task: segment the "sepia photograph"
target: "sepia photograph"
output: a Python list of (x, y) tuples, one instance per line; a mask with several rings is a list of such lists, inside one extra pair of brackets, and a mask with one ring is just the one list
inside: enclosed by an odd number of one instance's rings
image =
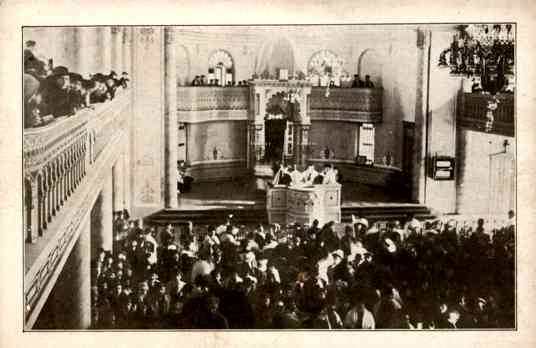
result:
[(516, 24), (512, 22), (473, 23), (302, 25), (24, 26), (22, 30), (23, 171), (22, 218), (24, 283), (23, 330), (516, 330)]

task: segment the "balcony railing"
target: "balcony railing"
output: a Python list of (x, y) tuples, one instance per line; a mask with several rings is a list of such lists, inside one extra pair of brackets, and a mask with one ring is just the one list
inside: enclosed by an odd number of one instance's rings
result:
[(127, 133), (127, 122), (130, 111), (131, 90), (117, 94), (115, 99), (107, 103), (94, 105), (95, 110), (84, 110), (71, 117), (55, 119), (53, 123), (43, 127), (25, 130), (23, 147), (25, 184), (24, 199), (26, 244), (24, 250), (25, 273), (24, 278), (25, 318), (28, 328), (32, 326), (36, 319), (46, 298), (46, 294), (54, 285), (53, 280), (66, 260), (81, 230), (82, 223), (90, 210), (98, 192), (108, 174), (107, 167), (118, 155), (119, 146)]
[(25, 225), (26, 241), (31, 243), (44, 234), (47, 228), (80, 184), (85, 176), (88, 168), (96, 159), (108, 142), (114, 131), (120, 127), (124, 127), (125, 117), (118, 117), (130, 100), (130, 91), (123, 91), (118, 93), (115, 99), (107, 103), (94, 105), (94, 110), (85, 109), (70, 117), (60, 117), (44, 127), (25, 129), (23, 140), (24, 171)]
[(221, 110), (247, 110), (249, 107), (249, 89), (247, 86), (243, 87), (215, 87), (204, 86), (200, 87), (177, 87), (177, 109), (180, 111), (198, 111)]
[(330, 88), (328, 94), (326, 87), (313, 87), (311, 92), (310, 101), (311, 120), (337, 120), (355, 122), (380, 122), (382, 119), (382, 107), (383, 89), (379, 88)]
[[(458, 114), (458, 121), (461, 126), (471, 128), (478, 130), (484, 130), (487, 119), (488, 103), (492, 100), (492, 96), (488, 94), (478, 93), (464, 93), (461, 99), (461, 107)], [(514, 94), (497, 94), (496, 97), (499, 101), (497, 109), (493, 111), (493, 126), (490, 132), (513, 136), (515, 132), (515, 122), (514, 117), (515, 113), (514, 104)]]

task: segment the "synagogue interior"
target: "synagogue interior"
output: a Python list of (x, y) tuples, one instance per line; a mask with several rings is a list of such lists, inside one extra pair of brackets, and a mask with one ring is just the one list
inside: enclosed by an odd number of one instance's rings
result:
[(171, 26), (24, 27), (23, 32), (23, 152), (24, 330), (287, 329), (350, 330), (509, 329), (516, 327), (515, 261), (516, 250), (515, 25), (507, 23), (482, 24), (382, 25)]

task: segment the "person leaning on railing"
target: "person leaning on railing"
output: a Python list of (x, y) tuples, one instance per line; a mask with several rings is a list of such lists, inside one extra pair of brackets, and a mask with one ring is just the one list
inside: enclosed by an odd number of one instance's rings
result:
[(44, 115), (51, 114), (56, 118), (57, 117), (73, 115), (75, 110), (70, 100), (70, 78), (68, 69), (63, 66), (59, 66), (54, 68), (51, 75), (46, 77), (43, 81), (42, 88), (43, 100), (45, 111)]

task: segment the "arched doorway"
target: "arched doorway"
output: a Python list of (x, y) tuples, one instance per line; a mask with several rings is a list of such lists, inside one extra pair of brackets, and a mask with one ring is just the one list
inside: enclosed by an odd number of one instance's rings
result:
[(285, 136), (287, 129), (287, 120), (282, 118), (275, 118), (271, 115), (266, 118), (265, 123), (265, 162), (273, 164), (285, 162), (284, 154), (285, 146)]
[(293, 159), (294, 153), (294, 127), (299, 118), (300, 108), (299, 102), (293, 98), (292, 93), (282, 91), (272, 95), (268, 102), (266, 107), (265, 126), (265, 151), (264, 162), (267, 164), (276, 165), (279, 163), (287, 163)]

